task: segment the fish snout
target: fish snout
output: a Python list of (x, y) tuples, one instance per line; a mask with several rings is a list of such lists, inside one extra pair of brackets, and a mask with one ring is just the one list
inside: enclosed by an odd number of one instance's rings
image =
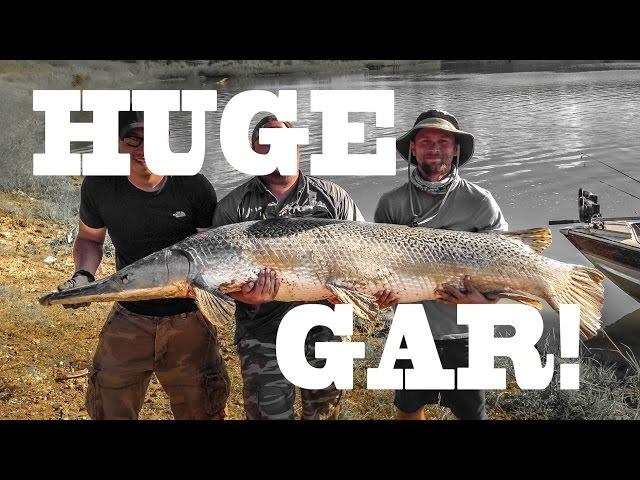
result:
[(123, 268), (110, 276), (89, 284), (58, 292), (51, 293), (38, 300), (43, 305), (68, 304), (85, 302), (128, 301), (135, 301), (168, 298), (185, 298), (189, 297), (192, 269), (191, 261), (188, 255), (182, 250), (169, 248), (146, 257)]

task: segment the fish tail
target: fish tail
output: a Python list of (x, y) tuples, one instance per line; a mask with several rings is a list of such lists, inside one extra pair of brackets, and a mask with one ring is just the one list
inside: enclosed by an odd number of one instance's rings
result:
[(556, 294), (548, 299), (549, 303), (555, 311), (559, 312), (559, 304), (580, 304), (580, 331), (583, 337), (590, 338), (596, 334), (601, 325), (601, 315), (604, 302), (604, 275), (594, 268), (577, 265), (570, 265), (564, 276), (563, 285), (555, 286)]

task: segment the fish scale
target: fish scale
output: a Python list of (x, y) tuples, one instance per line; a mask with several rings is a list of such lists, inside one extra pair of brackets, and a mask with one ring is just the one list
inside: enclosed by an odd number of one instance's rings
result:
[[(390, 288), (397, 292), (402, 303), (436, 299), (435, 289), (448, 282), (462, 288), (462, 278), (468, 274), (480, 290), (485, 292), (509, 289), (522, 291), (544, 298), (558, 295), (572, 266), (543, 257), (519, 240), (500, 234), (461, 232), (370, 223), (312, 219), (278, 220), (236, 224), (218, 233), (237, 256), (245, 259), (245, 266), (254, 266), (251, 279), (255, 279), (260, 268), (268, 267), (277, 271), (285, 287), (280, 289), (276, 301), (311, 301), (329, 297), (330, 293), (324, 287), (328, 281), (371, 295), (384, 288)], [(234, 284), (242, 284), (246, 279), (246, 270), (239, 270), (234, 277)], [(306, 258), (314, 259), (306, 265), (299, 263), (301, 251), (312, 252)], [(597, 285), (600, 273), (590, 269)], [(277, 251), (283, 254), (270, 254)]]
[[(579, 303), (581, 307), (581, 325), (584, 336), (592, 336), (597, 331), (604, 299), (603, 276), (593, 268), (567, 264), (544, 257), (540, 253), (551, 241), (550, 230), (543, 228), (503, 233), (477, 233), (325, 219), (290, 219), (280, 218), (227, 225), (197, 234), (126, 267), (112, 276), (109, 293), (98, 293), (97, 282), (78, 292), (68, 291), (52, 294), (40, 300), (45, 304), (71, 303), (70, 298), (98, 301), (108, 298), (126, 300), (134, 291), (137, 299), (198, 295), (199, 304), (207, 303), (210, 317), (218, 314), (215, 305), (233, 303), (226, 294), (238, 290), (246, 282), (256, 280), (261, 269), (269, 268), (277, 272), (280, 285), (275, 301), (315, 301), (335, 297), (351, 303), (365, 316), (377, 310), (373, 296), (378, 290), (391, 289), (397, 293), (402, 304), (436, 299), (436, 289), (446, 283), (463, 287), (463, 277), (468, 274), (480, 292), (497, 294), (536, 306), (541, 304), (530, 296), (543, 298), (557, 311), (561, 303)], [(167, 272), (165, 285), (152, 285), (142, 288), (144, 278), (162, 261)], [(118, 277), (127, 274), (136, 280), (114, 293)]]

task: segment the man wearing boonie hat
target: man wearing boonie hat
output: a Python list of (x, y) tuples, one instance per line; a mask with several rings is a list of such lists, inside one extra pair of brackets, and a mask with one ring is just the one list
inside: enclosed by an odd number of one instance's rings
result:
[[(490, 192), (460, 177), (459, 171), (472, 157), (474, 150), (474, 136), (460, 129), (455, 116), (440, 110), (430, 110), (419, 115), (412, 128), (396, 141), (397, 152), (408, 162), (409, 182), (381, 196), (374, 215), (374, 222), (473, 232), (507, 231), (508, 225)], [(465, 289), (461, 290), (451, 285), (443, 285), (437, 291), (440, 301), (427, 301), (423, 304), (443, 367), (449, 369), (468, 366), (468, 327), (457, 324), (455, 305), (469, 303), (495, 303), (498, 299), (481, 294), (468, 277), (463, 279)], [(440, 395), (442, 405), (450, 408), (455, 416), (461, 419), (486, 419), (484, 390), (397, 390), (394, 399), (398, 419), (425, 419), (424, 405), (437, 403)], [(389, 306), (398, 302), (396, 293), (385, 289), (376, 295), (381, 306)], [(395, 368), (410, 368), (410, 361), (398, 361)]]
[[(192, 299), (162, 299), (158, 300), (115, 302), (100, 334), (90, 373), (86, 397), (86, 407), (91, 419), (137, 419), (141, 409), (149, 382), (154, 372), (169, 397), (171, 409), (175, 419), (221, 419), (225, 417), (230, 384), (224, 360), (220, 353), (216, 329), (205, 319)], [(73, 248), (75, 271), (73, 276), (57, 288), (62, 290), (92, 282), (102, 258), (103, 246), (107, 230), (115, 248), (117, 270), (200, 231), (210, 228), (217, 199), (213, 186), (203, 175), (173, 177), (157, 175), (148, 170), (144, 154), (144, 122), (142, 112), (122, 111), (119, 116), (119, 151), (130, 156), (130, 176), (89, 176), (84, 178), (81, 189), (78, 235)], [(74, 308), (90, 305), (86, 303), (70, 306)]]
[[(243, 379), (243, 395), (246, 418), (252, 420), (294, 420), (295, 386), (285, 378), (279, 367), (276, 352), (276, 337), (281, 320), (291, 309), (304, 302), (274, 302), (280, 283), (275, 270), (263, 269), (255, 282), (246, 283), (240, 292), (229, 293), (236, 301), (235, 323), (236, 331), (235, 338), (241, 363), (241, 371)], [(326, 218), (357, 221), (364, 221), (359, 209), (347, 192), (335, 183), (303, 174), (299, 169), (295, 175), (284, 176), (277, 169), (269, 174), (252, 178), (232, 191), (221, 200), (215, 212), (213, 223), (214, 227), (246, 221), (274, 218), (301, 217)], [(339, 417), (342, 393), (333, 383), (324, 389), (301, 389), (302, 419), (315, 420), (335, 419)], [(320, 326), (310, 330), (305, 342), (305, 355), (311, 366), (319, 368), (324, 366), (326, 359), (315, 357), (315, 342), (341, 341), (328, 327)], [(256, 123), (251, 138), (251, 147), (257, 154), (268, 154), (271, 145), (259, 143), (259, 132), (261, 128), (294, 128), (290, 122), (281, 121), (272, 115), (267, 115)], [(298, 146), (298, 164), (300, 150)]]

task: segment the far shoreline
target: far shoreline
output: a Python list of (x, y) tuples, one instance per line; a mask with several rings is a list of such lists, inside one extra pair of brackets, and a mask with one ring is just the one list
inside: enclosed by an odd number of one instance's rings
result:
[(404, 73), (507, 73), (545, 71), (572, 71), (625, 70), (640, 69), (640, 61), (611, 60), (441, 60), (336, 60), (291, 60), (191, 61), (187, 62), (173, 61), (165, 62), (169, 71), (182, 64), (181, 69), (188, 65), (192, 68), (192, 72), (207, 79), (223, 83), (232, 78), (244, 78), (252, 76), (297, 76), (309, 74)]
[(511, 60), (507, 59), (435, 60), (381, 60), (377, 59), (349, 60), (337, 59), (333, 60), (78, 60), (0, 60), (0, 80), (4, 85), (13, 89), (56, 88), (90, 89), (129, 86), (143, 86), (151, 83), (183, 81), (201, 85), (218, 84), (223, 87), (230, 81), (243, 81), (250, 78), (263, 77), (358, 75), (379, 75), (420, 74), (431, 75), (517, 73), (549, 71), (563, 73), (610, 70), (640, 70), (640, 61), (626, 60)]

